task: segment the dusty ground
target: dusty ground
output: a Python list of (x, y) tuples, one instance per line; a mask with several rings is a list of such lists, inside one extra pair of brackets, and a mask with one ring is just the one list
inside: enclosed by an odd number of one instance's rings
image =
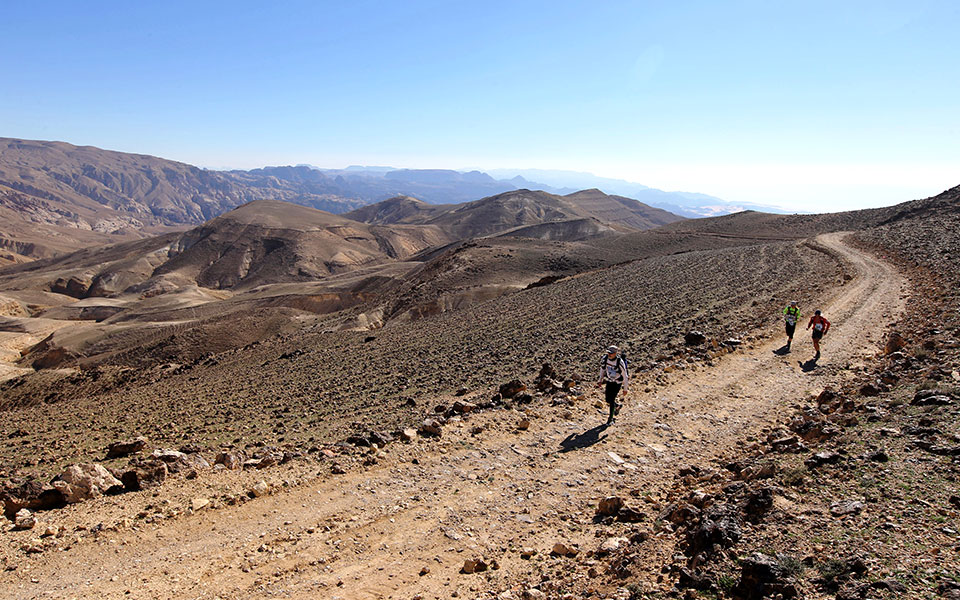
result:
[[(821, 242), (841, 255), (856, 275), (822, 306), (834, 326), (824, 343), (824, 357), (814, 366), (808, 336), (798, 335), (792, 355), (776, 355), (784, 340), (778, 331), (708, 365), (652, 374), (633, 388), (618, 422), (603, 428), (598, 392), (592, 389), (572, 407), (537, 400), (528, 411), (529, 430), (516, 427), (525, 415), (515, 410), (483, 412), (446, 426), (441, 440), (388, 445), (373, 465), (330, 476), (328, 463), (294, 466), (288, 473), (272, 473), (277, 493), (234, 505), (218, 500), (245, 490), (249, 475), (221, 474), (222, 493), (212, 505), (193, 514), (186, 507), (196, 482), (184, 482), (186, 491), (165, 506), (161, 495), (153, 509), (173, 518), (145, 518), (123, 512), (135, 503), (127, 495), (90, 502), (40, 517), (70, 530), (40, 555), (9, 554), (0, 582), (9, 598), (267, 598), (411, 598), (486, 597), (492, 592), (538, 586), (559, 598), (565, 593), (544, 582), (584, 562), (611, 530), (593, 523), (597, 499), (612, 493), (633, 497), (638, 508), (655, 516), (676, 471), (684, 465), (712, 467), (714, 460), (737, 455), (740, 444), (786, 418), (790, 405), (857, 374), (876, 351), (884, 325), (897, 319), (905, 305), (905, 281), (895, 268), (843, 243), (841, 235), (822, 236)], [(659, 567), (673, 550), (670, 536), (654, 535), (649, 558), (631, 582), (653, 589)], [(497, 561), (500, 569), (469, 575), (459, 573), (465, 559), (480, 557)], [(581, 548), (577, 559), (548, 556), (556, 541)], [(588, 582), (577, 592), (586, 597), (613, 595), (617, 588), (599, 582), (591, 595)], [(37, 531), (6, 533), (11, 547), (28, 542)], [(519, 555), (524, 546), (539, 551), (528, 561)], [(651, 518), (624, 531), (652, 529)], [(307, 482), (284, 488), (280, 477), (294, 480)], [(102, 522), (105, 528), (95, 534), (88, 529)]]

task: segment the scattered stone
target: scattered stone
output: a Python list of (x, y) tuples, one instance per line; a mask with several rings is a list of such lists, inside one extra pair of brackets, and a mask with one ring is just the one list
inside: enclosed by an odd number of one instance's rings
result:
[(618, 551), (622, 546), (628, 542), (627, 538), (621, 537), (612, 537), (605, 539), (597, 551), (597, 555), (602, 556)]
[(461, 400), (458, 400), (454, 402), (452, 409), (455, 413), (462, 414), (468, 414), (478, 409), (477, 405), (473, 403)]
[(911, 404), (917, 406), (927, 406), (934, 405), (936, 406), (949, 405), (953, 403), (953, 399), (949, 396), (938, 390), (934, 389), (927, 389), (916, 392)]
[(341, 475), (346, 473), (346, 471), (341, 465), (337, 463), (333, 463), (331, 466), (331, 473), (334, 474)]
[(525, 590), (522, 595), (523, 600), (546, 600), (547, 596), (544, 592), (536, 588), (530, 588)]
[(907, 590), (906, 586), (896, 579), (890, 578), (872, 582), (872, 587), (875, 589), (887, 591), (896, 594), (905, 594)]
[(885, 344), (884, 351), (884, 355), (890, 355), (907, 347), (907, 341), (903, 336), (895, 332), (889, 333), (889, 335)]
[(210, 469), (211, 465), (198, 453), (186, 453), (175, 450), (165, 449), (157, 449), (151, 455), (151, 457), (162, 462), (167, 465), (169, 472), (176, 473), (192, 470), (203, 470)]
[(759, 600), (766, 597), (772, 597), (777, 594), (784, 598), (795, 598), (798, 594), (796, 587), (785, 580), (785, 572), (779, 561), (774, 557), (759, 552), (745, 558), (741, 562), (741, 576), (734, 590), (734, 597), (741, 598), (745, 600)]
[(885, 451), (881, 450), (877, 450), (875, 451), (869, 452), (866, 456), (867, 459), (875, 462), (882, 462), (884, 463), (889, 461), (889, 456)]
[(400, 431), (399, 437), (400, 441), (409, 442), (415, 439), (416, 435), (416, 430), (412, 428), (405, 428)]
[(626, 506), (619, 510), (616, 516), (616, 519), (621, 522), (634, 523), (644, 521), (647, 519), (647, 515), (644, 513), (634, 508)]
[(519, 554), (522, 559), (529, 560), (539, 552), (535, 548), (529, 547), (524, 547)]
[(124, 489), (123, 483), (111, 474), (111, 472), (101, 465), (89, 463), (70, 466), (52, 482), (53, 487), (60, 491), (67, 503), (75, 503), (98, 497), (106, 493), (113, 493)]
[(864, 503), (859, 501), (839, 501), (841, 502), (836, 502), (831, 505), (830, 510), (831, 514), (836, 517), (859, 514), (864, 509)]
[(437, 437), (441, 436), (442, 431), (441, 423), (435, 419), (429, 418), (423, 421), (418, 431), (421, 436), (427, 437), (432, 436)]
[(521, 392), (525, 391), (527, 389), (525, 384), (518, 380), (513, 380), (504, 384), (499, 387), (499, 395), (504, 399), (511, 399)]
[(428, 566), (423, 566), (419, 572), (419, 576), (424, 576), (430, 573), (431, 571), (430, 567)]
[(623, 499), (617, 496), (609, 496), (600, 500), (596, 513), (596, 514), (604, 516), (613, 516), (617, 514), (624, 505)]
[(859, 391), (860, 395), (868, 397), (875, 397), (880, 395), (881, 391), (877, 386), (871, 383), (867, 383), (862, 385)]
[(37, 521), (32, 512), (28, 509), (24, 508), (17, 512), (14, 521), (14, 528), (18, 530), (29, 530), (36, 526)]
[(551, 554), (555, 556), (561, 556), (572, 557), (576, 556), (579, 552), (579, 550), (573, 546), (569, 546), (561, 542), (557, 542), (552, 549)]
[(125, 456), (142, 451), (146, 446), (147, 440), (144, 436), (139, 436), (129, 440), (114, 442), (108, 446), (106, 454), (107, 459)]
[(263, 480), (260, 480), (253, 484), (253, 486), (248, 490), (248, 494), (251, 498), (255, 498), (265, 496), (269, 493), (270, 489), (269, 485)]
[(356, 435), (352, 435), (347, 437), (345, 441), (349, 444), (359, 447), (370, 447), (371, 441), (367, 438), (363, 436)]
[(168, 469), (165, 463), (154, 459), (148, 460), (139, 460), (132, 462), (129, 469), (121, 474), (120, 478), (126, 491), (137, 491), (161, 484), (166, 478), (168, 474)]
[(700, 510), (694, 506), (685, 502), (671, 503), (663, 510), (659, 516), (659, 520), (671, 523), (675, 525), (681, 525), (686, 522), (695, 520), (699, 518), (701, 514)]
[(209, 506), (211, 503), (210, 499), (201, 497), (197, 497), (199, 498), (194, 498), (191, 502), (191, 509), (195, 512), (199, 511)]
[(773, 477), (776, 473), (776, 465), (771, 462), (765, 462), (747, 466), (742, 469), (738, 475), (738, 478), (743, 481), (750, 481), (758, 479), (765, 479)]
[(524, 431), (529, 429), (531, 422), (529, 418), (523, 418), (518, 422), (517, 426), (518, 430)]
[(488, 569), (488, 565), (483, 559), (466, 559), (462, 567), (461, 573), (468, 574), (483, 572)]
[(826, 464), (837, 464), (843, 460), (843, 456), (836, 452), (830, 451), (824, 451), (815, 454), (803, 462), (809, 468), (814, 468)]
[(951, 495), (948, 500), (950, 504), (959, 509), (960, 509), (960, 495)]
[(772, 451), (780, 453), (789, 452), (801, 452), (806, 448), (795, 435), (786, 437), (775, 439), (770, 443)]
[(706, 338), (705, 334), (699, 331), (688, 331), (684, 336), (684, 343), (688, 346), (698, 346), (703, 344), (706, 342)]
[(222, 451), (215, 457), (215, 465), (220, 465), (229, 470), (239, 470), (243, 468), (244, 457), (241, 452), (231, 451)]
[(40, 540), (34, 540), (29, 543), (23, 546), (22, 549), (25, 553), (30, 554), (39, 554), (44, 552), (44, 548)]

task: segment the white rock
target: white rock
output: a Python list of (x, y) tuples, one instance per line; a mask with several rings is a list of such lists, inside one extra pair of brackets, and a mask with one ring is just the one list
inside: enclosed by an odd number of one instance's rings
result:
[(14, 525), (17, 530), (29, 530), (36, 526), (37, 522), (35, 516), (28, 509), (24, 508), (16, 513)]
[(104, 467), (98, 464), (76, 464), (67, 468), (52, 485), (61, 492), (68, 503), (74, 503), (98, 497), (111, 488), (124, 485), (117, 479)]

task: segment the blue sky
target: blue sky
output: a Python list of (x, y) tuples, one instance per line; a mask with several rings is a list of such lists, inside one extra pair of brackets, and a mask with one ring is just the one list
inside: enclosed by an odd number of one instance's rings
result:
[(370, 163), (415, 168), (536, 168), (580, 170), (666, 189), (704, 192), (735, 201), (764, 203), (802, 211), (821, 211), (883, 205), (934, 194), (960, 182), (960, 3), (944, 1), (880, 2), (427, 2), (39, 2), (5, 4), (0, 22), (0, 136), (55, 140), (165, 157), (213, 168), (307, 163), (328, 167)]

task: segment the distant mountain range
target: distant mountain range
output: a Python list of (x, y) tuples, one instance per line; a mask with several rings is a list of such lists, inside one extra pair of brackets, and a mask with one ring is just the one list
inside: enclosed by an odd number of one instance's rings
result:
[[(313, 179), (325, 181), (330, 185), (329, 179), (321, 179), (320, 173), (334, 180), (338, 193), (355, 196), (374, 201), (398, 195), (411, 196), (432, 204), (462, 202), (517, 189), (540, 190), (559, 195), (567, 195), (579, 190), (598, 189), (607, 194), (627, 197), (681, 216), (692, 218), (715, 216), (748, 210), (784, 213), (775, 207), (744, 203), (734, 203), (709, 195), (690, 192), (668, 192), (629, 181), (595, 176), (589, 173), (572, 171), (499, 169), (484, 172), (476, 170), (421, 170), (399, 169), (383, 166), (351, 166), (344, 169), (328, 169), (307, 165), (301, 165), (293, 169), (311, 169)], [(264, 168), (249, 173), (277, 174), (276, 168)]]
[(717, 197), (699, 193), (676, 191), (664, 191), (626, 180), (601, 177), (585, 172), (559, 170), (521, 169), (495, 169), (486, 171), (493, 177), (505, 179), (516, 178), (541, 182), (545, 185), (574, 190), (597, 188), (608, 194), (626, 196), (689, 218), (717, 216), (749, 210), (783, 214), (787, 212), (775, 207), (748, 203), (734, 203)]
[(567, 196), (581, 189), (596, 189), (586, 196), (606, 203), (611, 212), (599, 220), (615, 223), (618, 214), (628, 227), (650, 227), (649, 222), (623, 208), (638, 197), (645, 204), (684, 216), (722, 214), (735, 209), (721, 200), (704, 195), (666, 192), (631, 183), (579, 173), (547, 171), (511, 172), (505, 180), (484, 172), (435, 169), (396, 169), (384, 166), (323, 169), (306, 165), (267, 167), (252, 170), (214, 171), (146, 155), (123, 153), (59, 142), (0, 138), (0, 259), (11, 262), (43, 257), (82, 247), (140, 238), (200, 224), (250, 201), (280, 200), (338, 214), (402, 195), (435, 205), (453, 205), (521, 190), (540, 190), (556, 196)]

